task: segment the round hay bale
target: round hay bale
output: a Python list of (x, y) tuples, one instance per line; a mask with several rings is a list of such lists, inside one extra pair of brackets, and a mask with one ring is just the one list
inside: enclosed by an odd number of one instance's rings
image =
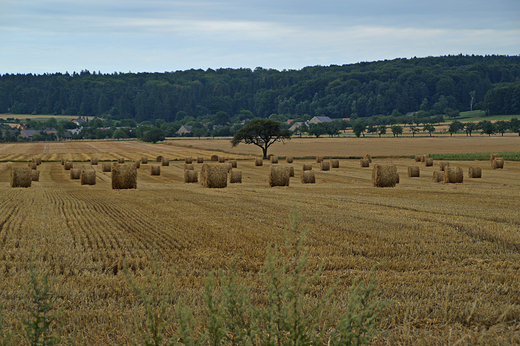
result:
[(90, 170), (82, 170), (81, 172), (81, 176), (80, 181), (81, 185), (96, 185), (96, 171), (92, 169), (88, 169)]
[(433, 158), (429, 158), (429, 157), (425, 159), (425, 166), (428, 167), (433, 166)]
[(285, 168), (287, 167), (279, 166), (273, 166), (273, 164), (270, 168), (269, 179), (269, 185), (270, 187), (277, 186), (289, 186), (290, 176), (289, 171)]
[(68, 159), (64, 158), (62, 158), (61, 161), (61, 165), (64, 165), (66, 161), (67, 163)]
[(232, 168), (237, 168), (237, 162), (236, 160), (232, 160), (228, 162), (230, 163)]
[(152, 165), (151, 167), (150, 165), (151, 171), (151, 175), (154, 176), (159, 176), (160, 174), (161, 166), (157, 165)]
[(163, 157), (162, 161), (161, 162), (161, 166), (169, 166), (169, 158)]
[(102, 172), (111, 172), (112, 168), (112, 165), (109, 163), (103, 163), (102, 166)]
[(28, 165), (31, 170), (36, 170), (37, 168), (37, 164), (33, 162), (30, 162)]
[(421, 162), (421, 155), (415, 155), (415, 162)]
[(148, 157), (142, 157), (141, 159), (141, 163), (144, 164), (148, 164)]
[(70, 179), (76, 180), (74, 179), (80, 179), (81, 175), (81, 170), (78, 168), (74, 168), (70, 170)]
[(308, 171), (302, 171), (301, 178), (301, 183), (304, 184), (314, 184), (315, 182), (315, 176), (314, 171), (310, 170), (306, 170)]
[(98, 165), (98, 158), (92, 158), (90, 159), (91, 165)]
[(236, 170), (234, 170), (229, 173), (229, 183), (242, 183), (242, 171)]
[(227, 181), (228, 165), (203, 164), (201, 172), (201, 183), (204, 187), (211, 188), (223, 188), (227, 187)]
[(323, 161), (323, 157), (321, 156), (317, 156), (316, 159), (316, 163), (321, 163)]
[(293, 163), (293, 157), (291, 156), (287, 156), (286, 158), (286, 162), (289, 163)]
[(368, 160), (370, 164), (371, 162), (372, 164), (372, 159), (370, 154), (366, 154), (364, 157), (364, 159)]
[(445, 181), (444, 180), (444, 172), (442, 171), (434, 171), (433, 174), (433, 182), (437, 183)]
[(137, 160), (133, 162), (133, 165), (137, 168), (135, 169), (139, 169), (141, 164), (141, 161), (139, 160)]
[(492, 162), (495, 158), (499, 157), (499, 154), (492, 154), (494, 153), (490, 154), (490, 162)]
[(274, 156), (274, 154), (269, 154), (268, 153), (267, 158), (270, 162), (272, 156)]
[(445, 167), (444, 174), (444, 183), (463, 183), (463, 171), (461, 167)]
[(65, 162), (64, 166), (64, 170), (69, 170), (73, 169), (73, 163), (71, 162), (67, 162), (69, 161)]
[(37, 170), (31, 170), (31, 181), (35, 181), (38, 182), (39, 180), (40, 172)]
[(41, 165), (42, 160), (41, 159), (40, 157), (34, 157), (36, 158), (32, 158), (32, 162), (36, 164), (37, 165)]
[(112, 169), (112, 189), (137, 189), (137, 171), (136, 167), (132, 164), (119, 164), (114, 166)]
[(440, 162), (439, 166), (440, 170), (441, 171), (445, 171), (446, 168), (449, 167), (449, 162)]
[(424, 163), (428, 157), (428, 155), (421, 155), (421, 163)]
[(312, 169), (312, 164), (303, 164), (302, 170), (305, 171), (311, 171)]
[(12, 188), (21, 187), (26, 188), (31, 187), (32, 177), (32, 173), (30, 168), (16, 167), (12, 167), (11, 170), (10, 176), (11, 180), (10, 181), (10, 185)]
[(219, 156), (218, 158), (218, 162), (221, 163), (225, 163), (226, 159), (225, 160), (225, 156)]
[(125, 163), (125, 159), (123, 158), (118, 158), (117, 163), (120, 164), (124, 164)]
[(197, 163), (203, 163), (204, 162), (204, 158), (202, 157), (197, 157)]
[(322, 161), (321, 164), (321, 170), (324, 171), (329, 171), (330, 169), (330, 161)]
[(263, 159), (261, 158), (255, 158), (255, 166), (263, 166)]
[(198, 172), (193, 170), (185, 170), (184, 173), (184, 183), (197, 183), (198, 181)]
[(157, 156), (156, 161), (157, 162), (162, 162), (163, 158), (163, 156)]
[(374, 187), (395, 187), (398, 182), (399, 184), (399, 176), (397, 173), (397, 167), (394, 165), (381, 165), (377, 164), (373, 166), (372, 175), (372, 181)]
[(278, 157), (275, 155), (271, 155), (270, 160), (271, 163), (273, 164), (277, 164), (278, 162)]
[(339, 160), (337, 159), (333, 159), (332, 158), (331, 163), (332, 168), (339, 168)]
[(504, 163), (504, 162), (503, 158), (499, 157), (497, 157), (492, 161), (491, 165), (492, 169), (503, 169)]
[(219, 160), (219, 156), (217, 155), (212, 155), (211, 157), (211, 161), (213, 161), (218, 162)]
[(468, 177), (471, 178), (481, 178), (482, 174), (482, 171), (480, 167), (469, 167)]
[(184, 167), (185, 170), (189, 170), (193, 171), (194, 169), (194, 165), (192, 164), (185, 164)]
[(420, 177), (420, 168), (417, 166), (409, 166), (408, 169), (408, 177)]
[(294, 177), (295, 176), (294, 171), (294, 167), (292, 166), (288, 167), (287, 167), (289, 171), (289, 175), (290, 177)]
[(191, 158), (193, 157), (185, 157), (185, 164), (192, 164), (193, 159)]
[(363, 167), (369, 167), (370, 161), (367, 159), (361, 159), (360, 162), (360, 166)]

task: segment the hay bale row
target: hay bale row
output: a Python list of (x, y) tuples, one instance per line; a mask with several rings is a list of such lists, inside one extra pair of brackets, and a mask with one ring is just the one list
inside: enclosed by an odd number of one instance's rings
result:
[(324, 171), (329, 171), (330, 169), (330, 161), (322, 161), (321, 164), (321, 170)]
[(192, 164), (193, 159), (191, 158), (193, 157), (185, 157), (185, 164)]
[(118, 158), (117, 163), (120, 164), (124, 164), (125, 163), (125, 159), (123, 158)]
[(92, 169), (86, 170), (87, 169), (83, 169), (81, 172), (80, 183), (82, 185), (96, 185), (96, 171)]
[(302, 171), (301, 178), (301, 183), (304, 184), (314, 184), (315, 182), (315, 176), (314, 171), (310, 170), (306, 170), (308, 171)]
[(242, 183), (242, 171), (237, 170), (233, 170), (229, 172), (229, 183)]
[(198, 172), (193, 170), (184, 170), (184, 182), (187, 183), (197, 183), (198, 181)]
[(493, 169), (503, 169), (504, 163), (504, 162), (503, 158), (499, 157), (496, 157), (491, 163), (492, 170)]
[(148, 158), (146, 157), (142, 157), (141, 159), (141, 163), (144, 164), (148, 164)]
[(415, 162), (421, 162), (421, 155), (415, 155)]
[(81, 175), (81, 170), (78, 168), (74, 168), (70, 170), (70, 179), (74, 180), (79, 179), (80, 179)]
[(197, 163), (203, 163), (204, 162), (204, 158), (202, 157), (197, 157)]
[(420, 177), (420, 168), (417, 166), (409, 166), (408, 169), (408, 177)]
[(30, 168), (14, 167), (11, 168), (10, 179), (10, 186), (13, 188), (19, 187), (26, 188), (31, 187), (32, 177), (32, 173)]
[(69, 170), (73, 169), (73, 163), (71, 162), (67, 162), (69, 161), (65, 162), (64, 166), (64, 170)]
[(163, 158), (163, 156), (157, 156), (156, 158), (156, 162), (162, 162)]
[(433, 158), (429, 158), (429, 157), (425, 159), (425, 166), (429, 167), (433, 166)]
[(98, 165), (98, 158), (92, 158), (90, 159), (91, 165)]
[(372, 181), (374, 187), (395, 187), (398, 182), (399, 184), (399, 176), (397, 172), (397, 167), (394, 165), (381, 165), (377, 164), (373, 166), (372, 175)]
[(449, 167), (449, 162), (440, 162), (439, 165), (439, 167), (441, 171), (445, 171), (446, 168)]
[(69, 159), (63, 158), (61, 160), (61, 165), (64, 165), (68, 160)]
[(323, 161), (323, 157), (321, 156), (317, 156), (316, 159), (316, 163), (321, 163)]
[(169, 166), (169, 158), (163, 157), (161, 161), (161, 166)]
[(38, 158), (32, 158), (32, 162), (36, 164), (37, 165), (41, 165), (42, 161), (40, 157), (36, 157)]
[(471, 178), (481, 178), (482, 176), (482, 171), (480, 167), (469, 167), (468, 177)]
[(370, 154), (366, 154), (364, 157), (364, 159), (368, 160), (370, 164), (371, 162), (372, 164), (372, 159)]
[(421, 155), (421, 163), (424, 163), (429, 156), (427, 155)]
[(185, 170), (189, 170), (193, 171), (194, 170), (194, 166), (193, 164), (189, 164), (185, 163), (184, 168)]
[(492, 154), (494, 153), (490, 154), (490, 162), (491, 162), (500, 156), (498, 155), (500, 154)]
[(364, 158), (365, 159), (361, 159), (360, 162), (360, 166), (363, 167), (369, 167), (370, 161), (368, 159)]
[(339, 168), (339, 160), (337, 159), (333, 159), (332, 158), (331, 163), (332, 168)]
[(157, 165), (152, 165), (151, 167), (150, 165), (151, 171), (151, 175), (154, 176), (159, 176), (161, 171), (161, 166)]
[(32, 170), (36, 170), (37, 168), (37, 164), (33, 162), (29, 162), (31, 163), (28, 163), (28, 167)]
[(237, 168), (237, 161), (235, 160), (230, 160), (229, 162), (232, 168)]
[(261, 158), (255, 158), (255, 166), (262, 166), (263, 164), (263, 159)]
[(141, 161), (139, 160), (137, 160), (133, 162), (133, 165), (137, 168), (135, 169), (139, 169), (141, 164)]
[(111, 172), (112, 168), (112, 165), (109, 163), (103, 163), (102, 166), (102, 172)]
[(290, 177), (294, 177), (295, 173), (294, 175), (294, 167), (292, 166), (286, 168), (289, 170), (289, 175)]
[(302, 170), (305, 171), (311, 171), (312, 169), (312, 164), (303, 164)]
[(433, 182), (437, 183), (445, 181), (444, 180), (444, 172), (442, 171), (434, 171), (433, 174)]
[(211, 188), (223, 188), (227, 187), (227, 181), (228, 165), (203, 164), (201, 171), (201, 183), (204, 187)]
[(275, 155), (271, 155), (270, 158), (270, 162), (273, 164), (277, 164), (278, 162), (278, 157)]
[(225, 156), (219, 156), (218, 158), (218, 162), (221, 163), (225, 163), (226, 160)]
[(132, 164), (117, 164), (112, 167), (112, 189), (137, 189), (137, 171), (136, 167)]
[(212, 155), (211, 157), (211, 161), (216, 162), (218, 162), (219, 158), (219, 156), (217, 155)]
[(293, 159), (294, 160), (292, 156), (287, 156), (286, 158), (286, 162), (289, 163), (293, 163)]
[(269, 177), (269, 181), (268, 182), (270, 187), (277, 186), (289, 186), (290, 177), (290, 173), (289, 170), (282, 166), (271, 166), (270, 169)]
[(445, 167), (444, 172), (444, 183), (463, 183), (463, 171), (461, 167)]

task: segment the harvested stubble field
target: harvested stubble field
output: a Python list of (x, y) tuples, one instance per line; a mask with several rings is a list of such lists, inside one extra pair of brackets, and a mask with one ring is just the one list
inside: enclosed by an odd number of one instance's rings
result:
[[(323, 261), (326, 269), (310, 296), (318, 296), (338, 280), (342, 281), (333, 299), (344, 303), (350, 285), (356, 276), (365, 277), (375, 264), (381, 263), (375, 272), (382, 298), (395, 302), (383, 312), (392, 317), (383, 324), (385, 331), (373, 342), (378, 345), (518, 345), (520, 339), (520, 162), (506, 162), (503, 170), (492, 170), (489, 162), (455, 162), (464, 169), (464, 184), (437, 184), (432, 182), (433, 171), (438, 170), (438, 161), (431, 167), (420, 166), (420, 178), (407, 178), (407, 167), (415, 164), (413, 159), (374, 159), (370, 168), (359, 168), (359, 160), (340, 159), (339, 168), (321, 172), (314, 159), (299, 159), (301, 148), (287, 146), (273, 151), (280, 156), (294, 156), (295, 177), (291, 179), (289, 187), (269, 188), (267, 183), (270, 165), (267, 161), (259, 168), (250, 157), (238, 161), (238, 169), (242, 171), (242, 184), (229, 184), (226, 189), (207, 189), (198, 184), (183, 184), (184, 161), (174, 161), (161, 169), (161, 176), (150, 176), (149, 165), (140, 165), (137, 190), (111, 190), (110, 173), (102, 173), (101, 165), (93, 166), (97, 173), (97, 184), (91, 187), (72, 180), (59, 162), (42, 162), (40, 180), (27, 189), (9, 188), (9, 174), (11, 166), (27, 166), (26, 162), (0, 163), (0, 304), (4, 306), (4, 321), (9, 329), (17, 329), (26, 301), (19, 284), (25, 282), (30, 259), (40, 267), (56, 275), (57, 307), (63, 309), (62, 332), (86, 344), (129, 344), (128, 328), (136, 312), (138, 299), (125, 279), (122, 267), (125, 256), (136, 282), (144, 282), (143, 269), (150, 268), (153, 248), (157, 248), (159, 264), (171, 271), (162, 278), (173, 281), (177, 295), (194, 294), (202, 289), (204, 278), (213, 269), (226, 268), (234, 256), (239, 255), (236, 268), (244, 276), (251, 271), (253, 281), (263, 261), (268, 243), (283, 243), (288, 216), (294, 202), (311, 228), (308, 238), (310, 265), (315, 268)], [(93, 155), (101, 160), (122, 157), (129, 160), (160, 155), (182, 159), (186, 156), (209, 158), (214, 152), (171, 145), (152, 145), (133, 142), (83, 142), (79, 143), (0, 146), (1, 160), (24, 160), (36, 155), (48, 160), (86, 160)], [(401, 178), (396, 188), (373, 188), (371, 181), (372, 164), (396, 164)], [(312, 164), (316, 177), (316, 184), (303, 184), (299, 181), (303, 163)], [(315, 147), (307, 156), (340, 156), (330, 140), (328, 146)], [(366, 146), (359, 153), (342, 149), (343, 156), (377, 155), (387, 149)], [(469, 166), (482, 166), (482, 179), (468, 179)], [(241, 145), (238, 149), (246, 151), (254, 147)], [(195, 170), (200, 172), (202, 164), (194, 163)], [(394, 155), (410, 155), (405, 152), (394, 151)], [(515, 149), (491, 148), (496, 152)]]

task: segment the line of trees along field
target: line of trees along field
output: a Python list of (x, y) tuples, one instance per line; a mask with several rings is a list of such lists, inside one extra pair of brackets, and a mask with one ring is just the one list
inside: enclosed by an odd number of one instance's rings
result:
[(387, 116), (396, 111), (401, 113), (422, 110), (433, 114), (444, 114), (446, 109), (464, 111), (478, 109), (486, 110), (490, 114), (520, 114), (520, 56), (464, 56), (460, 55), (359, 63), (341, 66), (307, 67), (300, 70), (246, 69), (193, 70), (159, 73), (121, 73), (105, 74), (87, 71), (38, 75), (28, 74), (5, 74), (0, 77), (0, 113), (31, 114), (77, 115), (113, 119), (133, 119), (138, 122), (162, 119), (168, 122), (181, 121), (188, 117), (200, 121), (221, 111), (236, 120), (247, 120), (242, 118), (296, 118), (305, 114), (310, 116), (323, 115), (333, 118), (363, 118), (375, 115)]

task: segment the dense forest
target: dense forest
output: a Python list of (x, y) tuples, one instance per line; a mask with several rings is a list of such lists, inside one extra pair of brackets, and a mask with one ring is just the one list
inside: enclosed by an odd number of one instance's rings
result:
[(28, 74), (5, 74), (0, 76), (0, 113), (27, 114), (67, 114), (116, 120), (132, 119), (137, 122), (163, 120), (167, 122), (206, 121), (219, 112), (223, 121), (270, 117), (279, 120), (324, 115), (333, 118), (361, 118), (422, 110), (432, 115), (445, 113), (446, 109), (462, 111), (481, 109), (491, 114), (520, 114), (520, 56), (460, 56), (449, 56), (390, 60), (342, 65), (306, 67), (300, 70), (246, 69), (193, 70), (158, 73), (121, 73), (105, 74), (87, 71), (38, 75)]

